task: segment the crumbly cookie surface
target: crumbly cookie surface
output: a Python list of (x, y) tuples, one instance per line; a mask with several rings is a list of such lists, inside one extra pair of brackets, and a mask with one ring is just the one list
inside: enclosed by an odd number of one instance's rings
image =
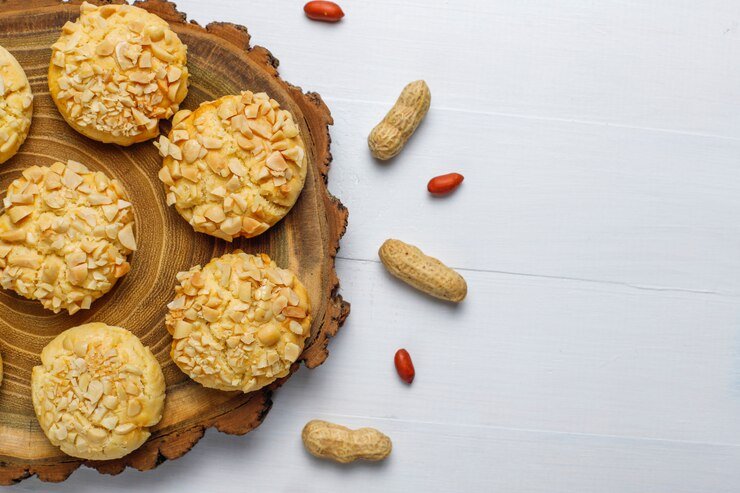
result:
[(48, 76), (51, 95), (64, 118), (75, 130), (97, 141), (129, 145), (156, 137), (159, 133), (158, 125), (159, 119), (172, 117), (187, 94), (188, 71), (186, 65), (186, 47), (163, 19), (140, 8), (127, 5), (106, 5), (98, 7), (85, 2), (81, 7), (81, 16), (74, 22), (67, 22), (58, 41), (52, 45), (52, 54)]
[(22, 176), (11, 183), (3, 201), (5, 209), (0, 216), (0, 285), (30, 299), (40, 300), (45, 308), (58, 312), (66, 309), (71, 315), (81, 309), (88, 309), (93, 301), (108, 292), (119, 278), (131, 269), (126, 257), (137, 248), (133, 231), (134, 221), (132, 207), (118, 181), (107, 177), (104, 173), (91, 171), (81, 163), (69, 160), (66, 164), (58, 162), (49, 167), (32, 166), (23, 171)]
[(68, 455), (86, 459), (102, 460), (120, 458), (141, 446), (150, 435), (149, 428), (158, 423), (161, 418), (165, 400), (165, 382), (161, 368), (150, 350), (134, 335), (125, 329), (100, 323), (90, 323), (67, 330), (50, 342), (41, 352), (41, 365), (33, 368), (31, 384), (34, 409), (41, 427), (50, 441)]
[(5, 162), (16, 153), (26, 138), (30, 127), (33, 109), (33, 98), (28, 80), (22, 68), (14, 57), (7, 50), (0, 46), (0, 163)]
[(184, 373), (204, 386), (224, 390), (239, 390), (245, 393), (259, 389), (288, 374), (290, 367), (299, 357), (309, 336), (311, 323), (309, 298), (305, 288), (291, 271), (279, 268), (267, 255), (249, 255), (238, 251), (214, 259), (203, 267), (197, 266), (186, 272), (179, 273), (175, 299), (168, 305), (169, 312), (166, 318), (166, 327), (173, 337), (172, 358)]
[(184, 110), (175, 115), (169, 137), (160, 136), (157, 146), (164, 161), (158, 177), (166, 186), (168, 204), (173, 205), (195, 230), (230, 241), (238, 237), (253, 237), (262, 233), (285, 216), (296, 201), (305, 183), (307, 168), (305, 148), (299, 129), (291, 114), (266, 94), (245, 91), (238, 95), (225, 96), (215, 101), (206, 102), (193, 112)]

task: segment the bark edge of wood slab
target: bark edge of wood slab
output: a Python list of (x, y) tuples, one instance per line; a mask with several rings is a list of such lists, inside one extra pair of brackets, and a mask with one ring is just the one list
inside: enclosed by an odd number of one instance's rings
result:
[[(107, 474), (118, 474), (128, 467), (149, 471), (166, 460), (178, 458), (188, 452), (211, 426), (227, 434), (245, 434), (261, 424), (272, 405), (271, 395), (304, 363), (310, 369), (322, 364), (328, 355), (327, 345), (349, 315), (349, 304), (338, 294), (339, 282), (335, 269), (335, 257), (347, 225), (348, 211), (327, 189), (327, 176), (331, 162), (329, 125), (334, 124), (329, 110), (318, 94), (302, 90), (282, 80), (277, 71), (278, 61), (264, 47), (252, 46), (246, 27), (217, 21), (204, 27), (190, 21), (167, 0), (144, 0), (134, 4), (166, 19), (188, 47), (188, 65), (191, 73), (189, 93), (181, 107), (192, 109), (202, 102), (244, 89), (265, 91), (294, 113), (306, 143), (309, 166), (305, 187), (293, 210), (279, 223), (258, 238), (227, 243), (196, 232), (165, 202), (164, 191), (156, 176), (161, 162), (151, 141), (126, 148), (94, 142), (73, 131), (62, 119), (49, 96), (46, 76), (51, 47), (65, 21), (78, 17), (80, 0), (62, 3), (58, 0), (5, 0), (0, 11), (0, 44), (14, 54), (25, 70), (34, 92), (34, 117), (29, 137), (17, 155), (0, 167), (0, 187), (3, 192), (21, 170), (33, 164), (49, 165), (58, 160), (74, 159), (119, 179), (134, 203), (139, 250), (131, 256), (132, 270), (109, 293), (94, 303), (92, 309), (71, 315), (46, 312), (38, 302), (26, 300), (8, 291), (0, 290), (0, 350), (5, 361), (5, 378), (0, 391), (0, 484), (12, 484), (36, 474), (43, 481), (62, 482), (82, 464)], [(310, 292), (314, 320), (305, 350), (288, 375), (263, 390), (248, 394), (214, 391), (195, 384), (177, 369), (169, 356), (171, 339), (164, 327), (165, 304), (174, 297), (175, 273), (237, 248), (250, 252), (267, 252), (280, 266), (294, 270)], [(40, 350), (62, 330), (91, 321), (99, 321), (128, 328), (149, 345), (162, 366), (168, 386), (164, 417), (141, 448), (120, 460), (86, 461), (67, 456), (50, 444), (39, 427), (30, 400), (30, 369), (38, 363)], [(169, 131), (169, 122), (161, 123), (162, 132)]]

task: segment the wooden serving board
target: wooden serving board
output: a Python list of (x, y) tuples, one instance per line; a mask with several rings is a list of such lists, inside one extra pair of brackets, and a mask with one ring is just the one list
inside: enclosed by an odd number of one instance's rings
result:
[[(45, 311), (38, 302), (26, 300), (9, 291), (0, 291), (0, 350), (4, 359), (5, 379), (0, 390), (0, 484), (10, 484), (35, 474), (44, 481), (62, 481), (82, 464), (116, 475), (129, 465), (144, 471), (188, 452), (210, 426), (229, 434), (245, 434), (260, 424), (272, 405), (271, 394), (286, 378), (261, 391), (245, 394), (207, 389), (190, 381), (172, 362), (169, 355), (171, 340), (164, 326), (165, 306), (174, 296), (175, 274), (236, 248), (269, 254), (281, 266), (293, 269), (309, 290), (314, 318), (309, 343), (290, 374), (297, 370), (302, 360), (311, 369), (326, 360), (328, 339), (336, 333), (350, 310), (339, 294), (334, 259), (347, 223), (347, 210), (328, 192), (326, 182), (331, 159), (328, 127), (333, 122), (329, 111), (317, 93), (305, 93), (279, 78), (276, 59), (263, 47), (251, 47), (247, 28), (227, 23), (212, 23), (204, 28), (187, 20), (172, 4), (163, 0), (147, 0), (136, 4), (166, 19), (187, 46), (191, 85), (183, 108), (195, 109), (201, 102), (248, 89), (267, 92), (295, 115), (307, 146), (309, 165), (305, 188), (293, 210), (279, 224), (255, 239), (229, 243), (195, 232), (165, 201), (164, 191), (156, 176), (162, 161), (151, 141), (127, 148), (93, 142), (72, 130), (60, 116), (49, 95), (46, 76), (50, 57), (50, 46), (58, 37), (62, 24), (79, 16), (79, 0), (64, 4), (54, 0), (0, 0), (0, 44), (13, 53), (27, 73), (35, 97), (33, 121), (29, 137), (17, 155), (0, 167), (0, 188), (3, 192), (25, 167), (35, 164), (48, 165), (56, 161), (76, 160), (121, 180), (134, 205), (139, 250), (131, 257), (132, 270), (107, 295), (96, 301), (91, 309), (72, 316)], [(162, 366), (168, 386), (164, 415), (148, 442), (131, 455), (114, 461), (83, 461), (65, 455), (50, 444), (39, 427), (32, 408), (30, 388), (31, 368), (39, 363), (39, 351), (62, 330), (91, 321), (99, 321), (128, 328), (152, 349)], [(169, 130), (168, 122), (162, 124), (163, 133)]]

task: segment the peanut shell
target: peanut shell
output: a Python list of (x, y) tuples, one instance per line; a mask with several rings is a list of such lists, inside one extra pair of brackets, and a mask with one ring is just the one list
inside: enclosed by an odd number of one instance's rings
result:
[(302, 432), (302, 439), (305, 447), (312, 455), (342, 463), (348, 463), (360, 459), (375, 461), (383, 460), (391, 453), (392, 443), (389, 437), (374, 428), (363, 428), (352, 430), (344, 426), (320, 420), (312, 420), (305, 425)]
[(431, 94), (427, 84), (422, 79), (410, 83), (404, 88), (395, 104), (380, 123), (372, 130), (368, 138), (368, 145), (374, 157), (381, 160), (387, 160), (397, 155), (402, 149), (410, 137), (414, 132), (426, 114), (430, 106)]
[(467, 293), (467, 284), (461, 275), (437, 259), (424, 254), (419, 248), (395, 239), (390, 239), (385, 241), (379, 250), (380, 259), (386, 268), (391, 274), (417, 289), (437, 298), (458, 303), (463, 300)]

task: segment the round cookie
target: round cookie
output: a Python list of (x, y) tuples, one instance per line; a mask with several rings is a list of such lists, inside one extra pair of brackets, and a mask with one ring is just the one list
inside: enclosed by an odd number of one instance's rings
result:
[(16, 153), (26, 138), (30, 127), (33, 109), (33, 98), (30, 86), (24, 71), (15, 58), (7, 50), (0, 46), (0, 163), (5, 162)]
[(22, 176), (11, 183), (3, 202), (5, 209), (0, 218), (0, 287), (10, 289), (27, 298), (40, 300), (45, 308), (58, 312), (65, 309), (71, 314), (81, 309), (88, 309), (93, 301), (108, 292), (118, 279), (131, 269), (126, 257), (136, 249), (133, 227), (133, 211), (119, 182), (111, 179), (101, 172), (93, 172), (79, 162), (69, 161), (65, 164), (58, 162), (48, 167), (33, 166), (23, 171)]
[(58, 41), (52, 45), (52, 54), (48, 76), (50, 93), (62, 116), (75, 130), (94, 140), (126, 146), (156, 137), (159, 133), (158, 123), (160, 119), (172, 117), (187, 94), (186, 47), (163, 19), (140, 8), (127, 5), (106, 5), (98, 7), (86, 2), (81, 5), (81, 16), (74, 22), (67, 22)]
[(168, 305), (169, 311), (166, 317), (166, 327), (173, 337), (172, 358), (184, 373), (203, 386), (224, 390), (255, 391), (288, 374), (291, 366), (298, 358), (310, 333), (310, 305), (306, 289), (291, 271), (279, 268), (267, 255), (249, 255), (239, 250), (212, 260), (202, 268), (198, 266), (177, 275), (176, 298)]
[(49, 440), (66, 454), (84, 459), (101, 460), (120, 458), (141, 446), (150, 435), (149, 428), (160, 422), (165, 400), (165, 382), (161, 368), (151, 351), (133, 334), (125, 329), (100, 323), (90, 323), (63, 331), (41, 351), (41, 365), (32, 369), (31, 386), (34, 409), (40, 425)]
[(166, 187), (168, 205), (173, 205), (195, 230), (230, 241), (241, 236), (249, 238), (261, 234), (284, 217), (295, 203), (304, 185), (307, 169), (305, 147), (298, 127), (289, 111), (280, 108), (279, 103), (264, 93), (246, 91), (238, 95), (225, 96), (215, 101), (205, 102), (193, 112), (184, 110), (175, 115), (169, 138), (162, 136), (155, 144), (164, 158), (159, 177)]

